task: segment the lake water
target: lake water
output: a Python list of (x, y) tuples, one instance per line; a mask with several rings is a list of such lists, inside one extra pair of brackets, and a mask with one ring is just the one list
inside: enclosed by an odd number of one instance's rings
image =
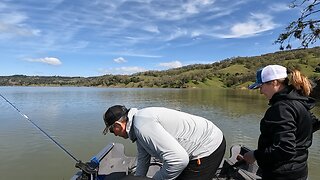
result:
[[(126, 154), (134, 156), (136, 152), (135, 147), (130, 141), (115, 137), (111, 135), (103, 136), (102, 131), (104, 127), (102, 116), (106, 109), (111, 106), (117, 104), (140, 108), (151, 106), (162, 106), (187, 112), (204, 117), (214, 122), (225, 133), (228, 148), (233, 144), (243, 144), (253, 149), (256, 147), (259, 131), (259, 122), (267, 107), (267, 100), (256, 91), (216, 89), (134, 89), (67, 87), (0, 87), (0, 93), (4, 96), (20, 110), (78, 159), (87, 161), (109, 143), (118, 142), (126, 145)], [(1, 179), (44, 179), (49, 180), (70, 179), (77, 170), (74, 166), (76, 162), (45, 136), (5, 101), (0, 97), (1, 114), (0, 119), (0, 169)], [(313, 144), (310, 149), (309, 164), (309, 180), (320, 179), (320, 172), (318, 168), (320, 164), (320, 133), (316, 132), (314, 136)], [(320, 109), (319, 104), (313, 111), (320, 117)], [(230, 151), (226, 151), (227, 158)]]

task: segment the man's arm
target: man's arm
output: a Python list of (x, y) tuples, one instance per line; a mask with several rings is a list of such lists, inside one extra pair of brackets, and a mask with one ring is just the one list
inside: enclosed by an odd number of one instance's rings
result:
[(148, 121), (150, 122), (144, 124), (136, 133), (138, 139), (143, 143), (147, 150), (146, 150), (149, 154), (157, 156), (163, 161), (163, 165), (161, 169), (154, 175), (153, 179), (173, 179), (177, 178), (188, 164), (189, 162), (189, 157), (186, 151), (173, 136), (166, 131), (159, 123), (152, 121)]
[(137, 168), (135, 174), (135, 176), (146, 176), (148, 169), (150, 165), (150, 159), (151, 157), (145, 150), (138, 141), (136, 141), (137, 145), (138, 154), (137, 161)]

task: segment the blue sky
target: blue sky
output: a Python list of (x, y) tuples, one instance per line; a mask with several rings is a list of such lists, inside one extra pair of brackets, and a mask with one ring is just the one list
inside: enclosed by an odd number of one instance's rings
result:
[[(254, 56), (278, 51), (280, 44), (272, 44), (289, 23), (299, 17), (300, 9), (289, 9), (290, 0), (197, 0), (44, 0), (0, 0), (0, 75), (4, 76), (18, 74), (48, 76), (98, 76), (106, 74), (130, 74), (150, 70), (163, 70), (193, 64), (206, 64), (237, 56)], [(293, 41), (294, 48), (299, 47), (298, 41)]]

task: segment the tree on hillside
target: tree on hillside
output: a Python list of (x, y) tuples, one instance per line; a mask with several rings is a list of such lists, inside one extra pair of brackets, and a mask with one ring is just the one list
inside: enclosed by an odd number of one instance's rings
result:
[[(293, 21), (286, 27), (285, 32), (280, 34), (278, 38), (275, 42), (276, 43), (280, 44), (280, 50), (287, 49), (291, 49), (291, 44), (290, 42), (291, 38), (299, 39), (301, 42), (301, 46), (305, 48), (306, 48), (310, 45), (315, 43), (316, 41), (320, 39), (320, 0), (293, 0), (292, 4), (289, 6), (292, 8), (302, 8), (301, 15), (297, 20)], [(287, 43), (285, 48), (284, 46), (285, 43)]]

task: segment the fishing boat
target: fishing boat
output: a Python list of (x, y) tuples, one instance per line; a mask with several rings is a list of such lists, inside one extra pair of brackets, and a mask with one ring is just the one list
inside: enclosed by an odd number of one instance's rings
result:
[[(144, 179), (149, 179), (161, 168), (162, 164), (159, 160), (153, 157), (151, 160), (148, 172), (146, 177), (137, 177), (133, 176), (135, 172), (136, 168), (136, 157), (130, 157), (125, 155), (124, 144), (114, 143), (109, 144), (89, 161), (85, 163), (80, 161), (76, 163), (75, 168), (81, 169), (73, 176), (72, 176), (71, 180), (112, 180), (121, 179), (125, 180)], [(216, 173), (214, 179), (221, 179), (250, 180), (261, 179), (258, 165), (256, 163), (252, 164), (247, 164), (243, 161), (238, 161), (236, 157), (240, 154), (244, 154), (250, 150), (244, 146), (238, 145), (233, 145), (230, 149), (230, 158), (224, 158), (221, 163), (219, 168)]]

